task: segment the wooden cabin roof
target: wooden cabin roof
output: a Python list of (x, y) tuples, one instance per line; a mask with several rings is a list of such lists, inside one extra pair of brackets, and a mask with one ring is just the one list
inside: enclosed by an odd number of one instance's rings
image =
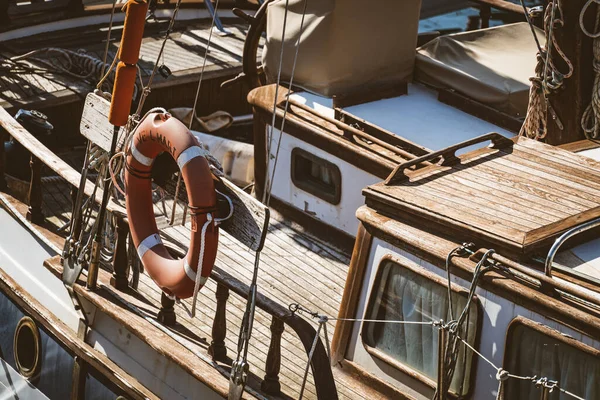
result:
[(506, 140), (496, 148), (488, 147), (473, 151), (454, 159), (447, 157), (446, 165), (431, 165), (415, 171), (409, 171), (400, 166), (395, 177), (388, 178), (388, 183), (375, 184), (364, 190), (369, 206), (405, 221), (412, 221), (430, 229), (443, 230), (456, 236), (458, 241), (472, 241), (479, 245), (486, 245), (503, 249), (520, 256), (528, 255), (549, 245), (557, 235), (574, 226), (600, 216), (600, 163), (589, 158), (577, 155), (568, 151), (525, 138), (516, 138), (512, 141)]

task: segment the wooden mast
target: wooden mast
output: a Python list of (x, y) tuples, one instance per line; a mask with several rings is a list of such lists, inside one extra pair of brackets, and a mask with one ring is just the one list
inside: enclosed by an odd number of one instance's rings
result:
[[(560, 47), (573, 65), (573, 75), (565, 81), (563, 87), (554, 94), (550, 95), (550, 101), (562, 123), (565, 126), (561, 130), (550, 112), (547, 113), (547, 129), (546, 142), (553, 145), (558, 145), (586, 139), (581, 124), (582, 115), (590, 100), (594, 80), (592, 43), (592, 39), (584, 34), (579, 25), (579, 18), (582, 9), (587, 0), (565, 0), (561, 1), (563, 13), (564, 26), (554, 30), (555, 37)], [(592, 4), (585, 15), (585, 25), (593, 30), (596, 17), (596, 5)], [(553, 59), (562, 71), (567, 70), (565, 66), (553, 50)]]

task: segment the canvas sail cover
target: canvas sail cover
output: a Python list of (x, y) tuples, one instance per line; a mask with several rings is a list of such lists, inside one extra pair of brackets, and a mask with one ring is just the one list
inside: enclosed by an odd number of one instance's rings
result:
[[(409, 80), (412, 75), (415, 57), (420, 6), (421, 0), (317, 0), (308, 2), (293, 84), (306, 90), (324, 96), (345, 95), (363, 90), (384, 87)], [(263, 64), (269, 83), (276, 82), (282, 44), (281, 40), (286, 0), (276, 0), (268, 6), (266, 44), (263, 53)], [(283, 42), (284, 52), (281, 76), (282, 82), (289, 82), (293, 65), (296, 43), (300, 34), (301, 19), (305, 0), (289, 0), (289, 7), (285, 38)]]
[[(515, 117), (525, 117), (529, 98), (530, 78), (535, 75), (537, 47), (529, 25), (525, 22), (443, 36), (437, 38), (418, 49), (417, 53), (415, 79), (437, 87), (452, 89), (468, 97)], [(534, 28), (541, 45), (545, 43), (544, 32), (538, 28)]]

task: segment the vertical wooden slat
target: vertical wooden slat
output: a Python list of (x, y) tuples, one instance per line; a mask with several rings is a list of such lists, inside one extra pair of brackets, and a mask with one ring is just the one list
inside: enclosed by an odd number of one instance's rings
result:
[(271, 332), (271, 340), (266, 360), (265, 371), (265, 376), (263, 381), (261, 384), (261, 390), (270, 395), (278, 395), (281, 391), (281, 386), (279, 380), (279, 375), (281, 364), (281, 337), (284, 330), (284, 323), (279, 319), (273, 316), (270, 328)]
[(159, 312), (157, 317), (158, 321), (168, 326), (172, 326), (176, 324), (176, 316), (174, 308), (175, 300), (170, 299), (164, 292), (161, 295), (161, 308)]
[(31, 172), (31, 177), (28, 198), (28, 204), (29, 206), (27, 214), (27, 220), (34, 223), (42, 223), (44, 219), (41, 207), (42, 205), (41, 169), (42, 164), (40, 160), (31, 154), (30, 162)]
[(481, 22), (480, 26), (482, 29), (485, 28), (489, 28), (490, 24), (490, 20), (492, 15), (490, 6), (486, 4), (482, 4), (481, 6), (480, 4), (480, 14), (479, 12)]
[(212, 340), (208, 350), (213, 359), (221, 361), (226, 358), (227, 350), (224, 342), (226, 335), (226, 317), (227, 309), (226, 311), (227, 300), (229, 296), (229, 289), (225, 286), (219, 283), (218, 283), (215, 295), (217, 302), (215, 316), (212, 328)]
[(119, 218), (117, 222), (117, 240), (113, 262), (113, 274), (109, 283), (118, 290), (126, 290), (129, 286), (129, 267), (127, 247), (127, 240), (129, 232), (129, 226), (123, 219)]

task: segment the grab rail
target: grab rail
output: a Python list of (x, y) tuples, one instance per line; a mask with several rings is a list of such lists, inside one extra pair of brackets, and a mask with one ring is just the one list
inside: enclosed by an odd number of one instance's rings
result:
[(440, 165), (450, 165), (459, 160), (456, 155), (456, 151), (482, 142), (488, 141), (492, 142), (491, 148), (502, 148), (514, 145), (513, 141), (497, 133), (492, 132), (450, 146), (443, 149), (432, 152), (398, 165), (392, 172), (385, 181), (385, 185), (390, 185), (404, 180), (409, 178), (405, 174), (405, 170), (416, 165), (431, 161), (440, 157), (442, 158)]
[(554, 258), (558, 251), (561, 246), (569, 239), (581, 233), (596, 227), (600, 226), (600, 218), (592, 220), (575, 227), (569, 230), (556, 239), (556, 240), (550, 249), (546, 258), (545, 265), (545, 275), (551, 278), (552, 274), (552, 269)]

